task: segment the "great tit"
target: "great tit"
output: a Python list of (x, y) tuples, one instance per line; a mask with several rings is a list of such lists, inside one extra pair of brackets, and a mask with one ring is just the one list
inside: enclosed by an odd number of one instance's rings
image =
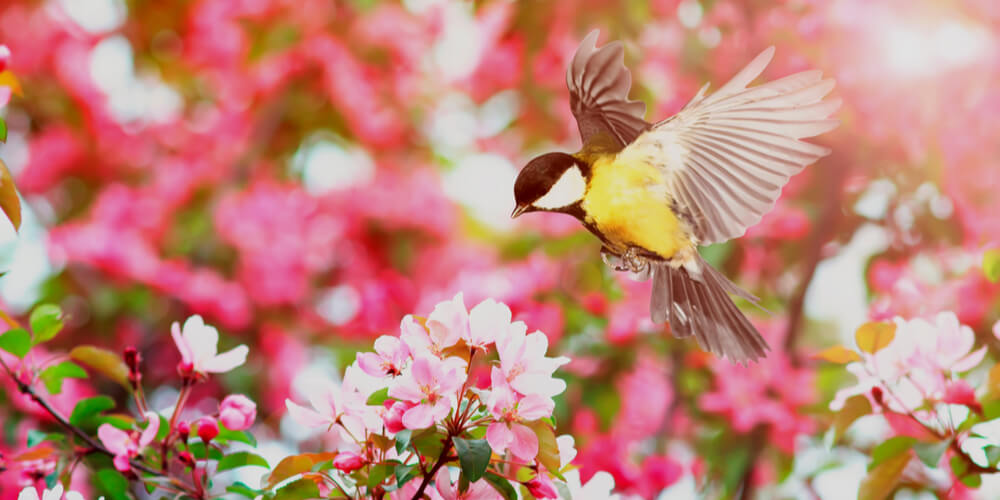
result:
[(513, 187), (516, 204), (512, 217), (533, 211), (561, 212), (575, 217), (603, 242), (602, 257), (619, 271), (630, 271), (653, 281), (650, 309), (653, 322), (669, 321), (672, 333), (679, 338), (693, 335), (703, 349), (742, 364), (763, 358), (770, 347), (730, 298), (730, 292), (758, 305), (758, 299), (734, 284), (700, 257), (698, 246), (722, 242), (741, 236), (770, 210), (790, 177), (831, 151), (801, 140), (835, 129), (839, 122), (829, 118), (840, 106), (840, 99), (823, 99), (834, 87), (833, 79), (823, 79), (820, 70), (806, 71), (748, 88), (773, 58), (774, 46), (766, 49), (717, 91), (707, 95), (707, 83), (678, 114), (653, 124), (643, 120), (646, 104), (628, 99), (632, 76), (624, 64), (624, 48), (618, 41), (596, 48), (598, 32), (593, 30), (580, 44), (566, 72), (571, 107), (584, 143), (582, 149), (574, 154), (555, 152), (535, 157), (520, 172)]

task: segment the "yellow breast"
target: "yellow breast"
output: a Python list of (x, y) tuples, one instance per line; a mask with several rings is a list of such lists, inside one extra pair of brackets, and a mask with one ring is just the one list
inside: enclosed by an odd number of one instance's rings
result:
[(665, 186), (661, 172), (655, 166), (630, 158), (609, 156), (596, 159), (593, 163), (591, 175), (582, 205), (587, 217), (613, 246), (612, 250), (620, 252), (629, 246), (637, 246), (653, 252), (667, 260), (679, 252), (693, 248), (690, 238), (685, 234), (681, 222), (670, 208), (670, 198)]

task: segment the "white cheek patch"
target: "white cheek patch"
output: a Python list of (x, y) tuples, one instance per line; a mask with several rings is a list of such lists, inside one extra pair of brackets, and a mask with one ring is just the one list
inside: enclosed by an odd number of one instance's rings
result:
[(568, 168), (552, 186), (547, 193), (534, 202), (533, 205), (538, 208), (551, 210), (566, 207), (582, 200), (586, 190), (586, 181), (578, 167), (574, 167)]

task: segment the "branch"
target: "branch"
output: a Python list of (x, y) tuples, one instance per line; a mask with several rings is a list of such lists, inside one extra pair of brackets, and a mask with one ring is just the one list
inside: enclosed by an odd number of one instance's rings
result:
[(419, 488), (415, 493), (411, 500), (421, 500), (425, 490), (430, 483), (432, 479), (437, 473), (440, 468), (447, 462), (448, 454), (452, 445), (452, 437), (449, 435), (439, 456), (437, 461), (429, 472), (424, 477)]

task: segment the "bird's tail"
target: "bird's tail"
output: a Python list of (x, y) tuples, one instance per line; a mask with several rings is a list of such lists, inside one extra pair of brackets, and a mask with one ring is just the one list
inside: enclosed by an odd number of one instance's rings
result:
[(684, 267), (674, 268), (667, 262), (651, 262), (653, 277), (653, 285), (650, 308), (652, 320), (657, 324), (668, 320), (675, 337), (687, 337), (693, 334), (703, 349), (734, 362), (745, 363), (763, 358), (769, 347), (758, 331), (729, 297), (730, 292), (758, 305), (758, 299), (734, 284), (698, 256), (699, 274), (692, 274)]

